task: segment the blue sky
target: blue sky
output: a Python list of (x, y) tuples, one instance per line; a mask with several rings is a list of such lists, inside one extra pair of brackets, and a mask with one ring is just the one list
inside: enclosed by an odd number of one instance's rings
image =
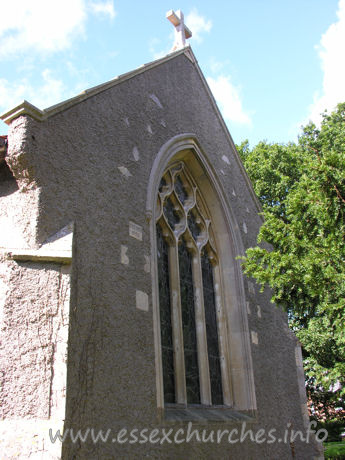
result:
[[(119, 0), (12, 0), (1, 5), (0, 52), (0, 113), (5, 112), (25, 99), (42, 109), (73, 96), (85, 89), (100, 84), (168, 53), (173, 45), (173, 27), (164, 16), (169, 9), (180, 9), (184, 12), (186, 25), (192, 30), (193, 36), (189, 42), (208, 81), (235, 142), (249, 139), (251, 147), (264, 138), (270, 142), (285, 142), (296, 140), (301, 125), (311, 119), (317, 123), (320, 119), (319, 114), (325, 109), (331, 110), (339, 102), (345, 101), (345, 0), (256, 0), (180, 1), (177, 5), (164, 0), (131, 1)], [(7, 126), (0, 121), (0, 134), (6, 134)]]

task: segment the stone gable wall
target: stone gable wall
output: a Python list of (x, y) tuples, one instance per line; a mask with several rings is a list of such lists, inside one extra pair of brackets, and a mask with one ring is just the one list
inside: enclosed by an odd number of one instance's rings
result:
[[(193, 63), (183, 54), (175, 58), (125, 81), (41, 122), (22, 117), (14, 121), (8, 142), (25, 123), (25, 146), (9, 153), (9, 161), (18, 180), (37, 186), (37, 216), (33, 241), (38, 245), (73, 220), (75, 227), (71, 281), (70, 316), (68, 351), (66, 429), (111, 429), (114, 433), (124, 428), (186, 428), (188, 424), (172, 425), (161, 419), (157, 409), (152, 300), (152, 277), (148, 262), (152, 263), (148, 216), (145, 212), (150, 173), (155, 159), (162, 146), (175, 136), (185, 133), (193, 133), (207, 157), (222, 186), (228, 205), (236, 218), (236, 229), (245, 248), (254, 245), (261, 222), (258, 210), (235, 154), (233, 144), (215, 110), (212, 102)], [(269, 292), (260, 293), (254, 282), (246, 280), (245, 284), (257, 407), (256, 415), (249, 425), (253, 430), (275, 428), (283, 433), (290, 422), (295, 429), (305, 430), (302, 414), (295, 355), (296, 339), (286, 326), (286, 315), (269, 302)], [(313, 445), (296, 441), (292, 446), (288, 443), (200, 443), (193, 441), (187, 444), (93, 443), (94, 442), (63, 443), (63, 458), (89, 459), (100, 458), (167, 458), (172, 459), (203, 458), (213, 459), (230, 458), (312, 458), (319, 454)], [(16, 304), (23, 311), (33, 298), (32, 324), (39, 330), (41, 322), (51, 329), (44, 332), (44, 344), (36, 355), (37, 368), (43, 377), (37, 388), (50, 382), (54, 319), (44, 299), (35, 300), (35, 294), (22, 295), (19, 289)], [(31, 284), (34, 268), (18, 266), (12, 270), (21, 272), (23, 287), (33, 284), (37, 292), (47, 286), (51, 296), (50, 305), (58, 305), (58, 280), (61, 274), (57, 268), (36, 267), (41, 274)], [(201, 429), (238, 428), (238, 423), (201, 422), (192, 427)], [(42, 406), (37, 405), (37, 416), (48, 416), (48, 399), (42, 399)], [(17, 157), (28, 172), (23, 176), (16, 167)], [(11, 320), (14, 336), (24, 326)], [(133, 222), (142, 238), (133, 236)], [(18, 156), (21, 148), (26, 151), (23, 157)]]

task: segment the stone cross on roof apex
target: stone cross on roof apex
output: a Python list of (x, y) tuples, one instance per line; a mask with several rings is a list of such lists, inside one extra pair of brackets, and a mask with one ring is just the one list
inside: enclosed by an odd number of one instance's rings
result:
[(175, 29), (175, 39), (173, 47), (171, 51), (174, 51), (182, 48), (186, 46), (186, 40), (192, 36), (192, 33), (184, 23), (184, 16), (180, 9), (175, 13), (172, 9), (166, 13), (167, 19), (174, 25)]

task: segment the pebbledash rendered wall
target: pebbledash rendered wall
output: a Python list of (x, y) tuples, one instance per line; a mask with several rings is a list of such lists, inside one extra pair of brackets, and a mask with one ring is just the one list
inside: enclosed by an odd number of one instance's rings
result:
[[(256, 405), (246, 420), (245, 430), (266, 430), (256, 443), (249, 436), (242, 442), (226, 435), (217, 444), (217, 431), (243, 429), (243, 423), (233, 420), (193, 421), (192, 429), (214, 431), (214, 442), (197, 442), (195, 435), (189, 442), (149, 441), (128, 434), (135, 429), (148, 436), (153, 429), (172, 431), (170, 438), (180, 429), (187, 431), (188, 421), (167, 421), (157, 406), (157, 395), (153, 312), (152, 307), (152, 270), (156, 260), (151, 248), (150, 215), (146, 212), (151, 172), (158, 153), (174, 137), (190, 133), (202, 149), (217, 176), (236, 221), (236, 231), (244, 248), (254, 245), (261, 222), (258, 205), (230, 138), (191, 50), (187, 48), (47, 111), (40, 111), (27, 104), (7, 118), (10, 125), (6, 161), (16, 178), (3, 181), (0, 197), (0, 216), (13, 234), (8, 240), (1, 233), (2, 381), (2, 416), (1, 429), (4, 458), (35, 458), (96, 459), (160, 458), (175, 459), (304, 459), (323, 458), (315, 442), (290, 441), (287, 432), (300, 430), (305, 436), (308, 424), (300, 351), (296, 338), (288, 329), (286, 315), (269, 302), (269, 292), (260, 293), (253, 281), (244, 280), (249, 339)], [(87, 429), (111, 431), (106, 442), (87, 440), (73, 443), (68, 435), (63, 445), (49, 442), (48, 431), (63, 427), (86, 434)], [(282, 441), (267, 442), (270, 429)]]

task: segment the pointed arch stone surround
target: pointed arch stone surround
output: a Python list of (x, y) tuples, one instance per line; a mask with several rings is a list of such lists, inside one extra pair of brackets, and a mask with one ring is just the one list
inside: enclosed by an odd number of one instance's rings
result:
[(215, 229), (215, 238), (218, 249), (221, 253), (220, 268), (222, 282), (220, 287), (228, 335), (227, 339), (228, 345), (226, 353), (228, 353), (230, 386), (232, 390), (232, 410), (250, 412), (253, 416), (256, 409), (256, 403), (252, 363), (243, 276), (239, 262), (236, 257), (244, 254), (244, 248), (239, 228), (233, 211), (230, 207), (222, 186), (215, 171), (194, 134), (186, 133), (174, 137), (162, 146), (155, 159), (150, 175), (146, 206), (146, 215), (150, 225), (151, 252), (152, 266), (152, 294), (155, 347), (157, 406), (164, 414), (164, 400), (159, 311), (156, 233), (156, 201), (160, 181), (167, 167), (174, 162), (178, 161), (183, 162), (191, 173), (195, 182), (205, 198)]

